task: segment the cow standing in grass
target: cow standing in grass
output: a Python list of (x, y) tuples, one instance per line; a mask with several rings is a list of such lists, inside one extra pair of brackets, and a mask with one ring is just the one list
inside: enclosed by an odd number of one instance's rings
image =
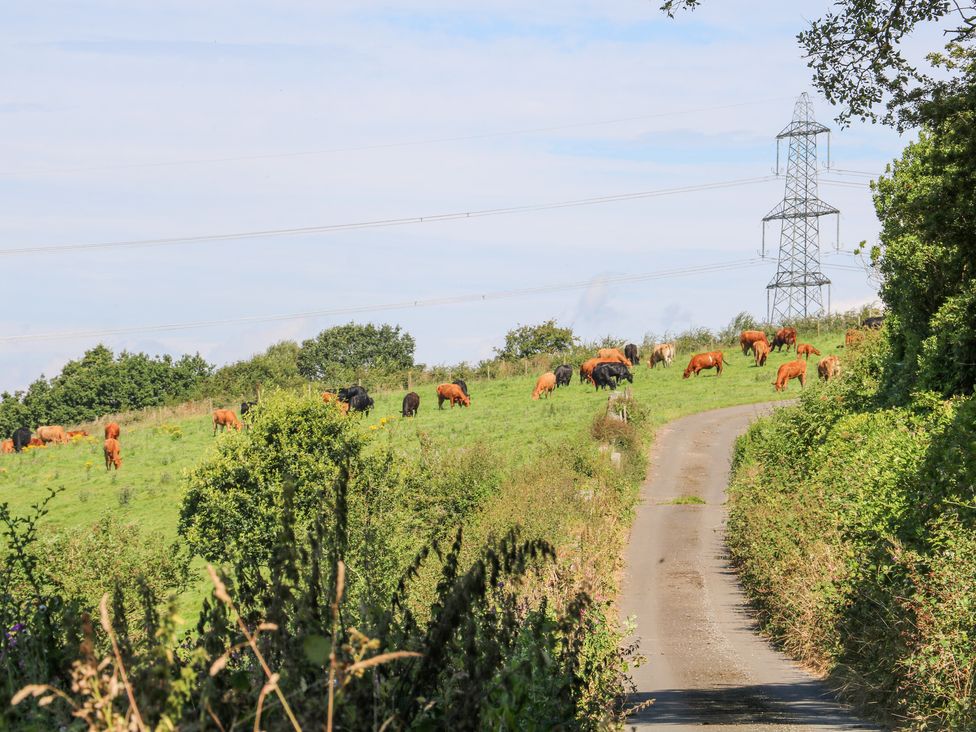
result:
[(45, 444), (50, 443), (63, 444), (67, 443), (68, 439), (63, 427), (59, 426), (42, 426), (37, 428), (37, 436)]
[(683, 374), (683, 378), (687, 379), (692, 373), (697, 377), (702, 370), (715, 368), (717, 372), (717, 376), (721, 376), (723, 368), (723, 364), (728, 364), (722, 351), (709, 352), (693, 355)]
[(778, 330), (771, 345), (771, 350), (775, 349), (780, 353), (785, 345), (787, 352), (797, 344), (797, 332), (795, 328), (787, 327), (783, 327)]
[(230, 427), (240, 431), (242, 427), (236, 415), (232, 410), (222, 409), (218, 409), (213, 412), (213, 435), (216, 436), (218, 428), (223, 432)]
[(416, 416), (419, 410), (420, 398), (418, 394), (414, 392), (409, 392), (404, 398), (402, 404), (402, 417), (412, 417)]
[(121, 455), (121, 446), (117, 439), (109, 438), (103, 442), (103, 449), (106, 471), (110, 470), (113, 466), (117, 471), (120, 467), (122, 462)]
[(781, 365), (778, 370), (776, 379), (773, 383), (777, 392), (786, 390), (788, 383), (791, 379), (799, 379), (802, 389), (805, 385), (807, 366), (807, 361), (798, 359)]
[(112, 422), (107, 424), (104, 429), (104, 435), (105, 439), (113, 439), (118, 440), (120, 437), (120, 426), (116, 423)]
[(564, 364), (557, 367), (554, 372), (556, 380), (556, 387), (565, 386), (569, 386), (573, 372), (573, 368), (569, 364)]
[(749, 351), (754, 349), (755, 343), (760, 342), (768, 344), (767, 336), (764, 331), (752, 330), (744, 330), (740, 335), (740, 345), (743, 355), (748, 355)]
[(450, 384), (442, 384), (437, 387), (438, 403), (439, 409), (443, 409), (443, 402), (450, 401), (452, 410), (456, 403), (464, 407), (470, 406), (470, 398), (464, 394), (460, 387), (452, 383)]
[(650, 357), (647, 361), (648, 367), (654, 368), (657, 363), (663, 363), (664, 367), (669, 367), (672, 363), (676, 352), (674, 344), (670, 343), (663, 343), (661, 344), (656, 344), (653, 349)]
[(539, 377), (532, 395), (532, 400), (538, 400), (543, 393), (547, 399), (551, 393), (556, 389), (556, 375), (552, 372), (547, 372)]
[(769, 343), (765, 341), (758, 341), (753, 343), (752, 347), (756, 366), (761, 367), (765, 365), (767, 358), (771, 351)]
[(818, 364), (818, 374), (821, 379), (826, 382), (837, 377), (840, 373), (840, 362), (838, 357), (834, 355), (830, 355), (820, 360)]
[(20, 453), (23, 448), (31, 444), (32, 435), (31, 430), (26, 427), (21, 427), (14, 431), (12, 438), (14, 450), (16, 453)]
[(796, 348), (797, 357), (804, 356), (807, 361), (810, 355), (815, 355), (820, 356), (822, 353), (810, 344), (799, 344)]
[(632, 343), (626, 345), (624, 349), (624, 354), (627, 359), (631, 361), (633, 365), (639, 365), (639, 353), (637, 345)]

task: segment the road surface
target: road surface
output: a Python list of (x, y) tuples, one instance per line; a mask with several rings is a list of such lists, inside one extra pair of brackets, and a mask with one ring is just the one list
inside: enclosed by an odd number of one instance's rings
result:
[[(637, 625), (635, 634), (647, 663), (632, 674), (638, 690), (631, 702), (655, 701), (632, 716), (626, 728), (664, 732), (687, 730), (718, 732), (820, 732), (880, 728), (859, 721), (835, 701), (829, 690), (760, 638), (745, 606), (745, 597), (727, 560), (724, 543), (725, 495), (734, 440), (755, 418), (772, 410), (772, 405), (750, 405), (707, 412), (680, 419), (659, 430), (652, 453), (649, 477), (642, 487), (642, 500), (630, 536), (620, 608), (621, 617), (635, 617)], [(681, 496), (698, 496), (706, 505), (676, 505), (670, 502)]]

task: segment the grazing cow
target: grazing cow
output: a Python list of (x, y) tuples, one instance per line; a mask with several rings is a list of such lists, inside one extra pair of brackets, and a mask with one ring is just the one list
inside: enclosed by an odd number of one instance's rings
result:
[(326, 391), (321, 394), (322, 399), (324, 403), (329, 403), (337, 400), (338, 398), (336, 394), (331, 392)]
[(697, 377), (702, 370), (716, 368), (718, 377), (722, 374), (723, 364), (729, 365), (728, 361), (724, 359), (724, 355), (722, 351), (709, 352), (693, 355), (683, 374), (683, 378), (687, 379), (693, 373)]
[(765, 365), (768, 356), (771, 351), (770, 345), (766, 340), (753, 342), (752, 347), (756, 366), (761, 367)]
[(241, 419), (243, 420), (246, 415), (255, 407), (258, 405), (259, 401), (242, 401), (240, 408)]
[(444, 401), (450, 401), (451, 409), (457, 404), (463, 406), (470, 406), (470, 398), (462, 391), (458, 385), (452, 383), (448, 384), (446, 383), (437, 386), (438, 403), (439, 409), (442, 409)]
[(469, 394), (465, 381), (461, 379), (455, 379), (452, 383), (460, 387), (463, 393), (467, 396), (469, 396)]
[(219, 426), (222, 433), (229, 427), (233, 427), (239, 432), (242, 426), (236, 415), (232, 410), (222, 409), (218, 409), (213, 411), (213, 435), (215, 436)]
[(592, 376), (592, 380), (596, 389), (610, 387), (611, 390), (615, 390), (620, 380), (624, 379), (633, 384), (633, 375), (625, 365), (615, 362), (606, 362), (598, 365), (593, 371)]
[(369, 411), (374, 407), (374, 400), (365, 393), (358, 393), (351, 398), (348, 404), (348, 408), (349, 412), (361, 412), (368, 415)]
[(75, 431), (69, 431), (65, 434), (69, 440), (71, 440), (77, 437), (80, 438), (89, 437), (89, 432), (82, 430)]
[(657, 363), (663, 363), (665, 367), (669, 367), (672, 363), (676, 353), (675, 347), (673, 343), (663, 343), (654, 345), (651, 356), (647, 363), (650, 368), (654, 368)]
[(35, 437), (31, 437), (28, 446), (34, 448), (42, 448), (46, 447), (46, 443), (39, 438)]
[(368, 396), (367, 390), (363, 387), (358, 385), (354, 385), (347, 388), (340, 389), (337, 396), (340, 402), (351, 403), (352, 398), (357, 395)]
[(815, 355), (820, 356), (822, 353), (810, 344), (798, 344), (796, 347), (796, 351), (797, 357), (804, 356), (808, 360), (810, 355)]
[(845, 347), (852, 347), (861, 343), (864, 339), (864, 332), (856, 329), (848, 329), (845, 335)]
[(26, 427), (21, 427), (14, 431), (12, 437), (14, 450), (16, 453), (20, 453), (22, 449), (31, 443), (32, 435), (31, 430)]
[(807, 366), (807, 361), (798, 359), (781, 365), (778, 370), (776, 379), (773, 383), (777, 392), (781, 391), (785, 391), (789, 380), (794, 379), (799, 379), (802, 389), (805, 385)]
[(610, 361), (622, 363), (629, 368), (633, 365), (626, 355), (616, 348), (607, 348), (598, 350), (598, 356), (601, 361)]
[(539, 377), (532, 395), (532, 400), (538, 400), (543, 393), (548, 398), (551, 393), (556, 387), (556, 375), (552, 372), (547, 372)]
[(634, 344), (631, 343), (626, 345), (624, 349), (624, 354), (627, 359), (631, 361), (633, 365), (639, 365), (639, 354), (638, 347)]
[(840, 375), (840, 361), (838, 357), (834, 355), (829, 355), (820, 360), (818, 364), (818, 376), (826, 382)]
[(795, 328), (783, 327), (778, 330), (771, 345), (771, 350), (776, 348), (778, 352), (782, 352), (782, 347), (786, 346), (788, 353), (792, 345), (794, 348), (797, 341), (797, 332)]
[(117, 470), (120, 468), (122, 461), (120, 453), (122, 449), (117, 439), (109, 438), (104, 441), (103, 448), (106, 471), (110, 470), (113, 466)]
[(113, 422), (106, 425), (104, 429), (104, 433), (105, 439), (113, 439), (118, 440), (120, 437), (120, 428), (118, 424)]
[(873, 316), (865, 319), (862, 324), (862, 327), (870, 329), (879, 329), (882, 327), (885, 317), (883, 316)]
[(591, 378), (592, 372), (597, 365), (606, 362), (597, 357), (586, 360), (580, 367), (580, 383), (587, 381), (593, 383)]
[(740, 335), (740, 345), (743, 355), (748, 355), (749, 351), (753, 349), (755, 342), (761, 342), (768, 343), (767, 335), (764, 331), (750, 330), (744, 330)]
[(556, 384), (557, 388), (561, 386), (569, 386), (573, 372), (572, 367), (567, 364), (564, 364), (557, 367), (554, 372), (556, 380)]
[(410, 392), (404, 397), (402, 405), (402, 417), (409, 417), (416, 416), (419, 410), (420, 398), (418, 394), (414, 392)]
[(3, 440), (0, 444), (0, 454), (10, 454), (14, 452), (14, 443), (12, 438), (8, 438)]
[(67, 443), (67, 436), (62, 426), (42, 426), (37, 428), (37, 436), (44, 444), (51, 443), (62, 444)]

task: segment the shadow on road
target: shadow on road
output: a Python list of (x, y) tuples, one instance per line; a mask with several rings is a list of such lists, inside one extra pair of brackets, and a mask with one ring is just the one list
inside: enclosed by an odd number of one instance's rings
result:
[(653, 703), (629, 718), (629, 724), (652, 725), (724, 725), (728, 726), (785, 725), (804, 726), (815, 730), (819, 728), (842, 729), (879, 729), (873, 726), (858, 724), (837, 708), (836, 702), (826, 693), (822, 684), (812, 679), (804, 682), (764, 685), (731, 685), (705, 689), (666, 689), (650, 693), (635, 694), (628, 697), (628, 706), (636, 706), (653, 698)]

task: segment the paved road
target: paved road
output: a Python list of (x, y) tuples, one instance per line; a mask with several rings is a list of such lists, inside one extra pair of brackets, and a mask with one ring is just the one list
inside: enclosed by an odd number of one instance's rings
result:
[[(706, 729), (713, 732), (815, 732), (879, 728), (859, 722), (834, 701), (829, 691), (757, 635), (739, 584), (724, 555), (725, 498), (733, 440), (757, 417), (772, 410), (772, 405), (750, 405), (707, 412), (678, 420), (659, 430), (652, 453), (650, 475), (642, 487), (642, 500), (631, 532), (620, 611), (622, 617), (635, 616), (641, 652), (648, 662), (633, 673), (638, 692), (631, 701), (655, 700), (651, 706), (633, 716), (627, 728), (664, 732)], [(687, 494), (705, 499), (707, 505), (673, 505), (668, 502)]]

